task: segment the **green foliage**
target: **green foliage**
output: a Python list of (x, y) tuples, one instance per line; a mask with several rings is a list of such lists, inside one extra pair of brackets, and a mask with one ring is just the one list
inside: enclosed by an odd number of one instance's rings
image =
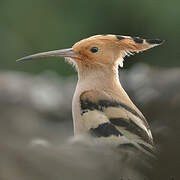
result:
[(138, 36), (148, 38), (158, 38), (167, 40), (165, 44), (161, 47), (145, 52), (144, 55), (136, 55), (133, 59), (129, 58), (126, 58), (125, 67), (128, 67), (137, 62), (143, 62), (157, 66), (165, 66), (169, 67), (180, 66), (179, 53), (178, 45), (180, 44), (179, 33), (180, 23), (179, 19), (180, 15), (179, 6), (180, 8), (180, 1), (176, 0), (172, 1), (165, 1), (161, 0), (151, 1), (142, 1), (138, 0), (134, 1), (126, 0), (101, 0), (95, 1), (79, 0), (75, 1), (69, 0), (32, 0), (28, 1), (20, 0), (16, 1), (8, 0), (0, 0), (0, 37), (1, 41), (0, 46), (1, 50), (0, 57), (0, 69), (15, 70), (37, 73), (48, 70), (56, 71), (60, 74), (65, 75), (70, 75), (74, 72), (72, 68), (60, 59), (58, 60), (49, 59), (45, 60), (37, 60), (36, 62), (16, 63), (15, 60), (20, 57), (38, 52), (44, 51), (71, 47), (76, 42), (91, 35), (108, 33), (126, 35)]

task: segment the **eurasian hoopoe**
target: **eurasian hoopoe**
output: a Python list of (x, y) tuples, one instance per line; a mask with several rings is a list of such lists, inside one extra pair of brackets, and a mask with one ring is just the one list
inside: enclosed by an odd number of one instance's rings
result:
[(151, 155), (153, 148), (153, 140), (149, 125), (143, 115), (132, 102), (122, 87), (119, 80), (118, 68), (119, 64), (123, 68), (123, 59), (126, 55), (130, 55), (153, 47), (162, 44), (163, 41), (158, 39), (148, 40), (135, 37), (107, 34), (109, 35), (97, 35), (80, 41), (74, 44), (72, 48), (45, 52), (25, 57), (17, 60), (18, 61), (28, 60), (37, 58), (60, 57), (64, 57), (72, 61), (76, 66), (78, 74), (78, 83), (73, 97), (72, 108), (74, 128), (74, 135), (91, 135), (99, 140), (105, 141), (111, 144), (134, 147), (141, 150), (146, 153)]

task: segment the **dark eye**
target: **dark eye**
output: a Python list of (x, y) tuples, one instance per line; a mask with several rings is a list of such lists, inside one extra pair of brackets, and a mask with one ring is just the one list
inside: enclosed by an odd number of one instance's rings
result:
[(98, 48), (97, 47), (93, 47), (89, 50), (93, 53), (94, 53), (98, 52)]

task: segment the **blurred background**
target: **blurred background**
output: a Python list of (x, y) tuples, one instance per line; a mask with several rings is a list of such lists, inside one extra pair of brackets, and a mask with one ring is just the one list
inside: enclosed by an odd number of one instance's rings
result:
[[(178, 46), (180, 42), (179, 34), (180, 24), (180, 0), (168, 1), (158, 0), (154, 1), (106, 0), (91, 1), (81, 0), (74, 1), (70, 0), (35, 0), (27, 1), (19, 0), (15, 1), (7, 0), (0, 0), (0, 50), (0, 124), (0, 180), (39, 179), (112, 179), (129, 178), (133, 180), (138, 179), (179, 179), (179, 152), (180, 148), (179, 141), (180, 135), (179, 131), (180, 125), (179, 119), (180, 115), (180, 52)], [(81, 148), (67, 144), (73, 133), (71, 110), (71, 102), (77, 79), (76, 73), (73, 68), (62, 59), (51, 59), (32, 61), (18, 64), (15, 60), (21, 57), (35, 53), (58, 49), (69, 48), (76, 42), (82, 39), (97, 34), (113, 34), (137, 36), (150, 39), (157, 38), (167, 40), (163, 45), (125, 59), (124, 68), (120, 70), (121, 81), (125, 89), (135, 103), (146, 116), (152, 128), (156, 145), (161, 151), (157, 163), (150, 168), (144, 166), (137, 169), (137, 161), (133, 159), (133, 163), (129, 159), (124, 164), (124, 158), (115, 158), (114, 153)]]
[(125, 65), (125, 69), (138, 62), (143, 62), (150, 65), (161, 67), (180, 67), (179, 55), (180, 57), (179, 50), (177, 47), (180, 42), (179, 36), (180, 20), (179, 22), (180, 13), (179, 9), (180, 3), (178, 0), (168, 1), (159, 0), (155, 1), (142, 1), (138, 0), (134, 1), (113, 0), (110, 2), (105, 0), (91, 1), (91, 2), (84, 0), (73, 1), (69, 0), (37, 0), (25, 1), (21, 0), (15, 1), (5, 0), (1, 0), (0, 5), (0, 10), (1, 26), (0, 30), (1, 46), (1, 52), (0, 54), (1, 64), (0, 68), (4, 70), (15, 70), (33, 73), (39, 73), (50, 70), (64, 76), (74, 75), (75, 74), (71, 67), (62, 61), (56, 59), (52, 61), (48, 60), (44, 61), (37, 61), (36, 63), (20, 64), (16, 63), (15, 59), (25, 55), (43, 51), (65, 48), (71, 47), (76, 42), (82, 39), (93, 35), (110, 33), (114, 34), (138, 36), (148, 38), (155, 38), (164, 39), (167, 41), (163, 47), (150, 50), (142, 55), (138, 55), (131, 59), (128, 59)]

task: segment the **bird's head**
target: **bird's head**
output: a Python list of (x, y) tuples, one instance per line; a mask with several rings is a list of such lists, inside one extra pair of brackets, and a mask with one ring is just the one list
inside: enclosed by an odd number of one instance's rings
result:
[(117, 64), (119, 64), (122, 68), (123, 64), (123, 58), (127, 55), (131, 55), (131, 54), (146, 50), (155, 46), (162, 44), (163, 41), (158, 39), (142, 39), (138, 37), (134, 37), (117, 35), (98, 35), (85, 39), (84, 39), (74, 44), (72, 48), (52, 51), (40, 53), (25, 57), (17, 60), (18, 61), (28, 60), (35, 59), (53, 57), (63, 57), (72, 59), (77, 65), (77, 66), (81, 65), (88, 66), (107, 66)]

